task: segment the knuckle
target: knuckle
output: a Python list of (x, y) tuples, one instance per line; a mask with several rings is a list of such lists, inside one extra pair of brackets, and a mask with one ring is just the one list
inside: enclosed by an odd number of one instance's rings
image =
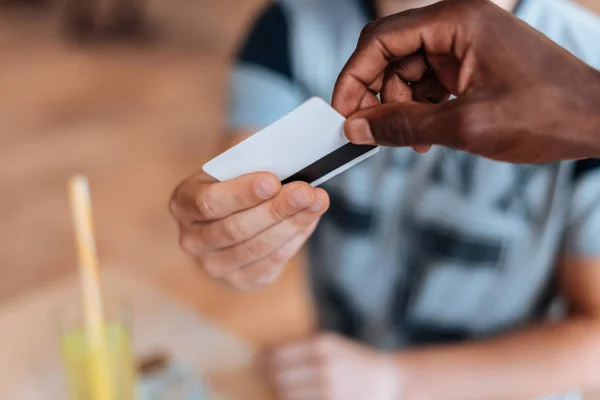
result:
[(190, 191), (188, 188), (191, 184), (190, 177), (180, 182), (173, 191), (169, 203), (169, 209), (174, 216), (185, 204), (187, 195), (185, 194)]
[(203, 192), (197, 197), (196, 201), (196, 205), (199, 212), (202, 216), (208, 219), (213, 219), (217, 218), (217, 214), (214, 203), (213, 198), (212, 191), (207, 189), (207, 190)]
[(374, 34), (374, 33), (380, 25), (380, 21), (378, 20), (372, 20), (365, 25), (361, 31), (359, 38), (360, 41), (365, 42), (371, 40)]
[[(370, 31), (360, 38), (360, 44), (363, 48), (367, 48), (375, 46), (379, 46), (378, 39), (376, 35), (371, 31)], [(374, 28), (370, 28), (371, 30)]]
[(367, 40), (365, 39), (369, 36), (373, 26), (374, 22), (372, 21), (370, 21), (362, 28), (359, 36), (359, 40), (362, 41)]
[(288, 220), (293, 229), (297, 231), (305, 228), (313, 223), (318, 220), (320, 216), (308, 211), (304, 211), (292, 217)]
[(252, 198), (245, 193), (240, 192), (236, 192), (233, 196), (233, 198), (236, 204), (243, 208), (247, 208), (252, 206)]
[(193, 255), (197, 255), (198, 253), (199, 248), (197, 239), (192, 235), (188, 233), (182, 233), (180, 234), (179, 243), (181, 248), (186, 252)]
[(284, 219), (288, 217), (283, 209), (282, 201), (284, 200), (278, 199), (280, 201), (271, 201), (269, 204), (268, 211), (269, 215), (273, 220), (278, 221), (279, 221)]
[(173, 195), (169, 201), (168, 206), (169, 211), (172, 216), (177, 219), (178, 219), (179, 209), (178, 203), (176, 199), (176, 195), (174, 193)]
[(180, 205), (184, 204), (184, 192), (183, 188), (186, 184), (187, 181), (183, 181), (185, 182), (180, 183), (173, 192), (169, 201), (168, 208), (171, 215), (178, 219), (182, 206)]
[(249, 241), (246, 246), (247, 253), (252, 256), (256, 257), (260, 257), (268, 253), (272, 246), (265, 240), (261, 238), (256, 238)]
[(286, 258), (287, 254), (282, 250), (278, 250), (269, 256), (268, 260), (271, 265), (275, 267), (277, 267), (281, 265), (286, 262), (287, 256)]
[(203, 269), (213, 278), (223, 278), (225, 274), (225, 271), (222, 265), (209, 255), (205, 255), (202, 259), (202, 263), (201, 264)]
[(238, 220), (231, 218), (232, 219), (227, 219), (223, 221), (222, 225), (222, 233), (226, 239), (232, 242), (237, 242), (242, 240), (247, 237), (245, 230)]

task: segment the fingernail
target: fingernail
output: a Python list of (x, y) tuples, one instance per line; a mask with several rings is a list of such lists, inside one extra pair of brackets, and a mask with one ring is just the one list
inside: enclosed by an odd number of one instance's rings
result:
[(272, 179), (266, 178), (262, 178), (256, 183), (255, 190), (256, 194), (262, 198), (266, 199), (271, 197), (276, 194), (278, 188), (276, 183)]
[(320, 211), (323, 207), (323, 203), (317, 198), (316, 200), (310, 208), (311, 211), (315, 212)]
[(373, 144), (374, 142), (370, 127), (368, 121), (365, 119), (351, 119), (346, 122), (345, 127), (345, 132), (347, 137), (352, 143), (357, 144)]
[(310, 203), (310, 199), (307, 193), (304, 191), (300, 189), (296, 189), (291, 193), (291, 197), (290, 202), (294, 207), (299, 208), (304, 208), (308, 207)]

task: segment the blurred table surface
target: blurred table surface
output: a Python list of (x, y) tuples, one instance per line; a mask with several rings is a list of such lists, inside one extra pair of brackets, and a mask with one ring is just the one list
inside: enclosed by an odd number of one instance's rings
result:
[[(267, 391), (254, 367), (254, 348), (202, 316), (186, 305), (173, 299), (156, 285), (140, 274), (124, 269), (106, 269), (101, 276), (107, 299), (122, 299), (128, 303), (133, 312), (132, 325), (135, 351), (138, 356), (161, 352), (168, 354), (174, 361), (186, 366), (198, 377), (208, 382), (209, 390), (214, 400), (237, 399), (259, 400), (270, 398)], [(60, 313), (79, 301), (80, 291), (77, 273), (72, 273), (43, 288), (17, 298), (0, 308), (0, 398), (26, 400), (57, 400), (66, 398), (59, 353), (59, 329), (57, 319)]]

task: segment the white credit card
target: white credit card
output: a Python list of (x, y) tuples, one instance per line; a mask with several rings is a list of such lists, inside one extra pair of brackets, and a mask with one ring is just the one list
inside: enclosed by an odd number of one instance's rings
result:
[(249, 173), (260, 172), (272, 172), (285, 184), (293, 181), (304, 181), (316, 187), (321, 184), (378, 152), (378, 146), (353, 145), (344, 137), (343, 128), (345, 118), (323, 100), (315, 96), (279, 120), (213, 159), (203, 166), (204, 171), (219, 181), (230, 180)]

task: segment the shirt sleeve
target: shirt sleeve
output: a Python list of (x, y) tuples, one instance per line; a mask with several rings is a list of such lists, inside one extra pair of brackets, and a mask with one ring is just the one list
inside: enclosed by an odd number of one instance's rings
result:
[(564, 249), (565, 255), (573, 257), (600, 257), (600, 159), (589, 159), (576, 162), (574, 177), (574, 184), (564, 241), (565, 247)]
[(228, 125), (229, 129), (242, 128), (259, 129), (277, 120), (298, 106), (306, 100), (307, 96), (293, 78), (292, 66), (290, 54), (288, 21), (280, 4), (274, 3), (264, 9), (252, 27), (237, 55), (233, 68), (229, 85), (229, 104)]

